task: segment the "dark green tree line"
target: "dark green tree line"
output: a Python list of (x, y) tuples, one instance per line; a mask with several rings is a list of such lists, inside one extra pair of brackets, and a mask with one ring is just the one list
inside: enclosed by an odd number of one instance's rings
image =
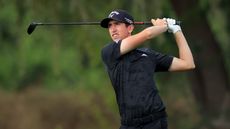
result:
[[(128, 10), (134, 16), (136, 20), (150, 20), (151, 18), (174, 17), (182, 21), (182, 28), (192, 49), (197, 66), (195, 71), (178, 74), (167, 74), (159, 77), (160, 89), (169, 89), (179, 84), (176, 80), (183, 75), (182, 84), (185, 87), (191, 86), (192, 92), (197, 103), (200, 107), (200, 112), (204, 117), (204, 121), (211, 116), (212, 116), (207, 125), (214, 125), (211, 121), (224, 116), (225, 121), (229, 120), (229, 90), (230, 56), (229, 52), (230, 48), (229, 41), (230, 26), (227, 22), (230, 18), (229, 7), (230, 5), (228, 0), (214, 0), (210, 1), (204, 0), (167, 0), (163, 1), (149, 0), (144, 0), (140, 1), (136, 0), (127, 1), (115, 0), (103, 0), (99, 1), (87, 0), (61, 0), (55, 1), (37, 0), (13, 0), (9, 1), (5, 0), (0, 0), (0, 88), (6, 90), (21, 91), (33, 87), (38, 87), (52, 89), (70, 89), (82, 87), (86, 87), (89, 89), (102, 89), (109, 84), (109, 81), (101, 61), (100, 52), (101, 48), (111, 40), (106, 30), (96, 26), (69, 26), (61, 27), (54, 26), (50, 27), (40, 26), (29, 36), (26, 32), (27, 27), (32, 21), (51, 22), (97, 21), (105, 17), (109, 12), (115, 8), (120, 8)], [(160, 37), (150, 40), (145, 46), (175, 55), (177, 51), (175, 44), (169, 34), (163, 34)], [(142, 29), (145, 27), (136, 27), (135, 33)], [(170, 81), (170, 85), (165, 83)]]

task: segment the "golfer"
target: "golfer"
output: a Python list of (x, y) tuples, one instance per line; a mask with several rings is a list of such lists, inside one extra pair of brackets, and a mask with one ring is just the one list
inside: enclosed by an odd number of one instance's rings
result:
[[(132, 16), (125, 11), (117, 9), (113, 11), (104, 19), (100, 23), (103, 28), (107, 28), (112, 39), (112, 42), (106, 45), (102, 50), (102, 58), (116, 94), (116, 97), (119, 109), (121, 120), (121, 124), (120, 129), (167, 129), (167, 116), (164, 105), (158, 93), (157, 87), (153, 77), (155, 76), (155, 72), (172, 71), (182, 71), (196, 68), (195, 67), (192, 54), (187, 42), (181, 30), (180, 26), (175, 24), (175, 20), (170, 18), (158, 19), (152, 19), (151, 21), (153, 25), (134, 35), (131, 34), (134, 29), (134, 20)], [(179, 57), (169, 56), (147, 48), (137, 48), (147, 41), (167, 31), (170, 32), (174, 35), (179, 52)]]

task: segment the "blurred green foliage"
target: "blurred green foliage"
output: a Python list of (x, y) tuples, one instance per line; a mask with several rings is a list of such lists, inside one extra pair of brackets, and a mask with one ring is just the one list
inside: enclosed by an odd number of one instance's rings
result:
[[(111, 129), (116, 128), (119, 121), (119, 117), (113, 114), (110, 117), (116, 117), (111, 120), (100, 114), (103, 110), (100, 105), (105, 106), (109, 113), (118, 113), (114, 94), (108, 77), (101, 59), (101, 48), (107, 43), (111, 41), (107, 30), (97, 26), (38, 26), (34, 32), (30, 35), (26, 34), (27, 27), (32, 21), (51, 22), (99, 21), (103, 18), (107, 16), (109, 12), (116, 8), (120, 8), (125, 9), (131, 13), (137, 21), (146, 21), (152, 18), (172, 17), (176, 16), (168, 0), (159, 1), (155, 0), (131, 0), (127, 1), (117, 0), (102, 0), (98, 1), (92, 0), (19, 0), (0, 0), (0, 89), (7, 91), (14, 91), (13, 96), (1, 92), (0, 103), (6, 106), (2, 111), (6, 111), (5, 109), (10, 108), (8, 104), (12, 104), (17, 107), (20, 103), (14, 103), (17, 99), (13, 102), (15, 96), (21, 96), (23, 111), (27, 111), (27, 106), (34, 106), (32, 112), (30, 109), (29, 114), (40, 110), (47, 111), (48, 116), (56, 117), (55, 113), (52, 114), (54, 107), (51, 102), (54, 102), (58, 106), (63, 105), (57, 101), (67, 102), (67, 107), (72, 104), (74, 108), (78, 109), (79, 103), (74, 100), (75, 97), (82, 104), (84, 101), (91, 100), (80, 108), (83, 110), (83, 116), (75, 120), (88, 119), (84, 117), (84, 111), (91, 115), (89, 120), (94, 120), (91, 125), (82, 128), (88, 128), (92, 129), (92, 124), (100, 124), (94, 126), (102, 129), (109, 128), (108, 123), (112, 125)], [(161, 73), (156, 78), (161, 93), (169, 108), (170, 129), (178, 128), (191, 129), (198, 125), (201, 118), (197, 111), (199, 107), (195, 103), (191, 92), (189, 88), (189, 83), (185, 73), (179, 73), (167, 74)], [(229, 14), (225, 14), (219, 7), (213, 6), (217, 0), (210, 1), (204, 0), (200, 0), (198, 7), (206, 10), (212, 28), (218, 39), (221, 43), (222, 50), (225, 54), (226, 64), (230, 72), (229, 49), (229, 39), (226, 19)], [(144, 45), (165, 53), (176, 55), (177, 49), (174, 43), (172, 36), (168, 34), (164, 34), (149, 41)], [(29, 89), (46, 89), (51, 96), (51, 99), (42, 93), (35, 93)], [(57, 93), (63, 90), (68, 92), (64, 98), (56, 96), (52, 98), (54, 94), (49, 91), (57, 91)], [(42, 99), (47, 101), (35, 104), (31, 102), (38, 100), (28, 100), (27, 97), (33, 99), (40, 99), (42, 94)], [(50, 126), (46, 123), (47, 127), (61, 129), (69, 126)], [(139, 26), (134, 33), (138, 32), (144, 28)], [(86, 97), (97, 92), (101, 95)], [(30, 116), (36, 119), (42, 119), (41, 116)], [(46, 107), (35, 107), (39, 105), (47, 105), (47, 110)], [(67, 110), (71, 109), (75, 114), (71, 106), (64, 109)], [(3, 119), (0, 111), (0, 124)], [(82, 88), (81, 92), (74, 92)], [(28, 90), (25, 95), (20, 94)], [(74, 95), (69, 98), (67, 94)], [(62, 111), (58, 107), (56, 111)], [(39, 95), (35, 97), (33, 93)], [(103, 103), (99, 103), (101, 98)], [(67, 119), (72, 118), (67, 115)], [(228, 6), (223, 9), (229, 9)], [(99, 97), (99, 100), (93, 101)], [(214, 24), (217, 22), (222, 24)], [(80, 128), (76, 126), (72, 128)], [(114, 123), (109, 123), (114, 120)], [(81, 122), (88, 122), (79, 120)]]

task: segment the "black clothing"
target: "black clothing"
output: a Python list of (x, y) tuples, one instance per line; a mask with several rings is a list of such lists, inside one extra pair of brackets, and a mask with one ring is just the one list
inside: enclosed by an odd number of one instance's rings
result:
[[(153, 78), (155, 72), (168, 71), (169, 68), (172, 62), (173, 57), (162, 54), (154, 51), (147, 48), (136, 49), (126, 54), (122, 55), (120, 53), (120, 47), (121, 41), (117, 42), (119, 43), (114, 42), (107, 45), (102, 49), (102, 58), (104, 62), (108, 72), (111, 81), (116, 94), (116, 97), (119, 108), (122, 124), (126, 123), (124, 122), (131, 121), (127, 123), (137, 123), (133, 121), (147, 117), (156, 114), (160, 112), (164, 112), (165, 107), (159, 95), (155, 82)], [(166, 117), (165, 115), (160, 117)]]
[(165, 118), (161, 118), (155, 121), (153, 121), (149, 123), (143, 125), (133, 126), (129, 126), (121, 125), (119, 129), (167, 129), (168, 127), (167, 119)]
[(147, 115), (140, 118), (126, 119), (122, 119), (121, 122), (122, 125), (131, 126), (138, 126), (147, 124), (152, 122), (157, 121), (162, 118), (166, 118), (167, 115), (164, 109), (163, 111), (157, 112), (150, 114)]

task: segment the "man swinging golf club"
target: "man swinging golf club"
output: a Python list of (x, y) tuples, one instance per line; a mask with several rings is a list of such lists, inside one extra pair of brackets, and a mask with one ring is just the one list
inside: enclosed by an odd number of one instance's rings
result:
[[(115, 10), (110, 13), (108, 17), (102, 20), (100, 24), (103, 28), (107, 28), (112, 39), (112, 42), (106, 45), (102, 50), (102, 59), (106, 67), (109, 76), (116, 94), (117, 101), (121, 118), (121, 124), (120, 129), (167, 129), (167, 116), (164, 105), (160, 97), (153, 77), (155, 72), (172, 71), (182, 71), (196, 68), (195, 67), (191, 51), (183, 34), (179, 25), (176, 25), (176, 20), (168, 18), (160, 19), (151, 19), (153, 26), (148, 27), (135, 35), (131, 35), (134, 28), (134, 21), (133, 17), (123, 10)], [(137, 48), (146, 41), (159, 35), (167, 31), (173, 33), (179, 52), (179, 57), (169, 56), (155, 51), (148, 48)]]

